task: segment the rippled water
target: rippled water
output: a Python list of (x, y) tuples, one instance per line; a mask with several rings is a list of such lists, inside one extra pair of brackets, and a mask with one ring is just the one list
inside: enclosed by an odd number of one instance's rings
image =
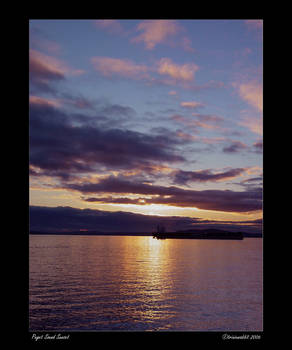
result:
[(157, 240), (150, 237), (116, 236), (74, 236), (30, 235), (30, 265), (29, 316), (30, 330), (48, 330), (62, 331), (87, 330), (170, 331), (262, 330), (262, 239), (250, 238), (242, 241), (192, 240), (177, 239)]

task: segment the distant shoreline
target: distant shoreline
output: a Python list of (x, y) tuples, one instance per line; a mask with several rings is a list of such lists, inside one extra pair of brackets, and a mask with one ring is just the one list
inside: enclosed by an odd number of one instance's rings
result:
[(150, 233), (128, 233), (116, 232), (118, 233), (112, 232), (107, 233), (91, 232), (85, 232), (87, 231), (81, 232), (44, 232), (30, 231), (30, 233), (28, 234), (35, 235), (69, 235), (88, 236), (151, 236), (154, 234)]
[[(144, 233), (142, 232), (136, 233), (126, 232), (128, 233), (120, 232), (110, 232), (106, 233), (100, 232), (91, 232), (81, 231), (75, 232), (77, 231), (65, 232), (46, 232), (34, 231), (30, 231), (29, 234), (32, 235), (66, 235), (87, 236), (153, 236), (153, 233), (148, 233), (150, 232)], [(244, 239), (245, 238), (261, 238), (264, 236), (260, 233), (249, 233), (243, 232)], [(175, 234), (178, 232), (170, 232), (167, 234)]]

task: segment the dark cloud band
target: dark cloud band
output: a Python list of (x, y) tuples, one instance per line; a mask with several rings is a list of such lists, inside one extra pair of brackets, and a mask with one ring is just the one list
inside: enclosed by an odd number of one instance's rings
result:
[[(111, 176), (96, 183), (75, 183), (67, 184), (65, 188), (78, 191), (84, 194), (131, 194), (153, 196), (150, 198), (140, 198), (140, 203), (138, 199), (135, 204), (160, 204), (184, 207), (196, 207), (200, 209), (221, 211), (234, 212), (248, 212), (261, 210), (262, 206), (262, 192), (260, 188), (254, 189), (247, 191), (215, 190), (188, 190), (173, 186), (168, 187), (164, 186), (151, 185), (144, 183), (138, 183), (121, 178)], [(109, 203), (111, 198), (100, 198), (96, 197), (95, 201)], [(125, 203), (127, 202), (124, 198), (119, 201), (116, 197), (111, 203)], [(90, 202), (94, 201), (94, 197), (91, 197)]]

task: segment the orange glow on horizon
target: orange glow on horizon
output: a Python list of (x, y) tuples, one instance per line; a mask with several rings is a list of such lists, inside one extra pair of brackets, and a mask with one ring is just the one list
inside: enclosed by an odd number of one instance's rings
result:
[[(73, 192), (58, 188), (46, 188), (37, 186), (30, 188), (30, 205), (39, 206), (55, 207), (58, 206), (68, 206), (80, 209), (89, 209), (114, 212), (119, 211), (124, 211), (138, 214), (156, 216), (172, 216), (196, 218), (204, 220), (229, 221), (240, 221), (253, 220), (262, 218), (262, 211), (244, 212), (229, 212), (210, 210), (201, 209), (197, 207), (182, 207), (164, 204), (145, 204), (145, 200), (148, 196), (144, 196), (139, 203), (135, 204), (123, 203), (86, 202)], [(130, 195), (127, 198), (137, 199), (137, 195)]]

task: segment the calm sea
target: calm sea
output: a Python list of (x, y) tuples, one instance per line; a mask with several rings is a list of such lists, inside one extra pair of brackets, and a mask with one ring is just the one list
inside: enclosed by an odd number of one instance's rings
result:
[(173, 239), (157, 240), (151, 237), (117, 236), (76, 236), (30, 235), (30, 257), (29, 320), (30, 330), (61, 331), (87, 330), (106, 331), (224, 331), (228, 330), (253, 331), (261, 331), (263, 327), (262, 239), (254, 238), (246, 238), (242, 241), (200, 240)]

